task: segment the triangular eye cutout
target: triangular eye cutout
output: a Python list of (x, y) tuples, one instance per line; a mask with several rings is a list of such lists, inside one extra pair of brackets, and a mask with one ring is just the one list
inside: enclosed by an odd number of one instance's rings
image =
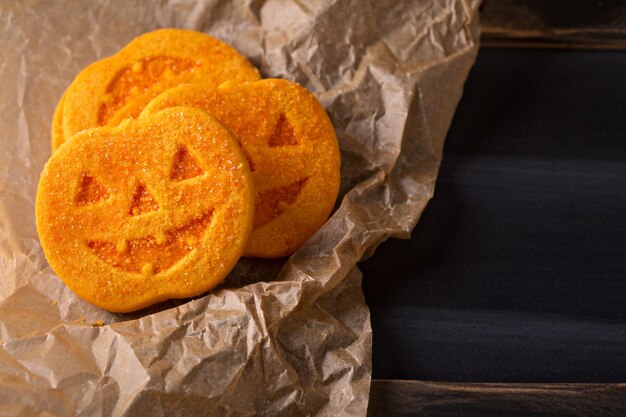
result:
[(202, 175), (203, 171), (202, 169), (196, 160), (189, 152), (185, 146), (180, 146), (175, 157), (170, 176), (171, 180), (180, 181)]
[(297, 145), (298, 143), (293, 127), (289, 123), (285, 115), (282, 112), (279, 117), (273, 133), (268, 142), (269, 147), (287, 146), (292, 145)]
[(83, 174), (79, 187), (76, 201), (78, 205), (88, 205), (93, 204), (99, 201), (107, 199), (109, 195), (105, 188), (97, 182), (95, 178), (87, 174)]
[(132, 198), (129, 213), (132, 216), (134, 216), (158, 210), (159, 206), (157, 202), (151, 194), (149, 193), (144, 184), (140, 183), (135, 187)]

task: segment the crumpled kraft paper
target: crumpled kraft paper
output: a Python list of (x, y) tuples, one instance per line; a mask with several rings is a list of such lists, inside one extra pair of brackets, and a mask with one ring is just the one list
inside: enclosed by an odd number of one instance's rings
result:
[[(209, 1), (163, 0), (156, 2), (128, 1), (34, 1), (0, 3), (0, 406), (0, 416), (215, 416), (290, 415), (362, 416), (366, 414), (371, 371), (371, 329), (356, 263), (389, 237), (408, 237), (433, 191), (446, 132), (477, 50), (478, 34), (477, 16), (478, 0), (350, 1)], [(204, 31), (233, 45), (259, 67), (264, 77), (286, 78), (302, 84), (320, 99), (336, 128), (342, 154), (342, 187), (337, 209), (320, 231), (289, 260), (267, 261), (243, 258), (220, 288), (195, 299), (171, 301), (133, 314), (110, 314), (80, 300), (53, 274), (44, 257), (35, 228), (34, 203), (40, 171), (50, 154), (50, 123), (57, 100), (76, 74), (90, 62), (114, 53), (137, 35), (161, 27), (180, 27)]]

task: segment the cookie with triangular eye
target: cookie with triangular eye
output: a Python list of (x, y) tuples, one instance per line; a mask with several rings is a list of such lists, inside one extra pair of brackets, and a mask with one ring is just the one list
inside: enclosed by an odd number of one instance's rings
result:
[(116, 126), (125, 118), (135, 118), (150, 100), (168, 88), (184, 84), (202, 84), (216, 86), (225, 81), (254, 81), (260, 78), (257, 70), (232, 47), (208, 35), (199, 32), (177, 29), (162, 29), (140, 35), (114, 55), (91, 64), (77, 75), (59, 102), (52, 128), (52, 151), (56, 150), (64, 141), (75, 133), (87, 128), (109, 125)]
[(245, 251), (246, 256), (273, 258), (289, 255), (299, 248), (327, 219), (337, 198), (340, 181), (340, 155), (334, 129), (326, 113), (315, 97), (302, 87), (292, 82), (276, 79), (268, 79), (255, 82), (237, 84), (229, 82), (214, 89), (197, 86), (183, 86), (166, 91), (147, 105), (140, 117), (147, 117), (164, 108), (181, 105), (198, 107), (212, 114), (235, 135), (247, 156), (254, 180), (256, 196), (253, 232)]
[(37, 229), (46, 257), (54, 271), (80, 297), (105, 309), (116, 312), (133, 311), (169, 298), (183, 298), (201, 294), (221, 282), (242, 254), (252, 228), (254, 201), (253, 183), (245, 156), (231, 133), (212, 117), (199, 109), (177, 107), (167, 109), (140, 120), (129, 120), (116, 127), (103, 127), (85, 130), (75, 135), (50, 158), (43, 171), (38, 188), (36, 204)]

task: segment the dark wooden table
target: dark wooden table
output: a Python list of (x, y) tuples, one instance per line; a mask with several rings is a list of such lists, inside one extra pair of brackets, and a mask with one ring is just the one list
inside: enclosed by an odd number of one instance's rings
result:
[(626, 412), (625, 384), (491, 384), (452, 383), (386, 380), (374, 380), (372, 384), (368, 416), (445, 416), (455, 417), (510, 416), (608, 416), (623, 417)]
[[(392, 240), (382, 245), (373, 258), (362, 264), (365, 294), (371, 313), (373, 332), (373, 379), (368, 416), (553, 416), (626, 416), (626, 51), (618, 51), (626, 45), (626, 2), (568, 2), (580, 7), (559, 20), (558, 12), (568, 10), (562, 1), (538, 1), (487, 0), (483, 6), (483, 43), (489, 47), (481, 49), (449, 132), (435, 195), (409, 241)], [(509, 10), (525, 10), (521, 17), (533, 16), (538, 29), (519, 29), (528, 23)], [(589, 3), (602, 3), (594, 10)]]
[(626, 2), (621, 0), (483, 0), (481, 11), (482, 43), (485, 47), (577, 48), (596, 49), (615, 49), (622, 50), (626, 48)]

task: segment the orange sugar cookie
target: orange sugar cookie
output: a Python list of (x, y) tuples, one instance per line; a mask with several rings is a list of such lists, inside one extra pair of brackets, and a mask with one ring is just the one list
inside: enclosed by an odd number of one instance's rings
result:
[(52, 124), (52, 151), (54, 151), (60, 144), (55, 145), (55, 140), (63, 139), (63, 105), (66, 93), (64, 92), (59, 101), (53, 115)]
[(36, 212), (37, 230), (47, 259), (55, 272), (80, 297), (102, 308), (116, 312), (133, 311), (169, 298), (183, 298), (198, 295), (218, 284), (228, 273), (242, 254), (253, 224), (254, 196), (252, 178), (243, 152), (230, 132), (212, 117), (198, 108), (174, 107), (139, 120), (129, 120), (116, 127), (93, 128), (78, 133), (54, 153), (44, 168), (37, 191)]
[(270, 258), (289, 255), (299, 248), (328, 218), (337, 197), (340, 180), (340, 157), (337, 140), (329, 118), (314, 96), (301, 86), (285, 80), (268, 79), (255, 82), (238, 84), (228, 82), (215, 89), (198, 86), (184, 86), (166, 91), (148, 104), (140, 117), (147, 117), (164, 108), (181, 105), (198, 107), (212, 114), (237, 137), (248, 159), (256, 190), (254, 229), (243, 255)]
[(91, 64), (80, 73), (71, 84), (57, 106), (62, 106), (62, 115), (54, 119), (52, 129), (52, 146), (53, 152), (69, 137), (83, 129), (105, 125), (116, 126), (123, 119), (137, 117), (145, 105), (154, 97), (168, 88), (184, 84), (204, 84), (216, 86), (227, 80), (241, 81), (254, 81), (260, 78), (257, 70), (232, 47), (208, 35), (199, 32), (177, 29), (161, 29), (139, 36), (114, 55)]

